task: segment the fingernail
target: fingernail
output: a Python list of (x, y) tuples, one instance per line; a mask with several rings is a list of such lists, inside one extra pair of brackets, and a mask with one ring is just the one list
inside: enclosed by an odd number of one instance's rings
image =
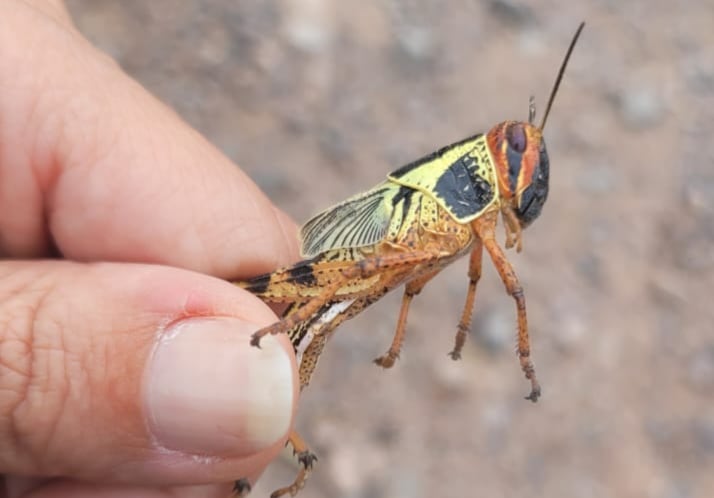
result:
[(192, 318), (178, 322), (162, 333), (147, 366), (145, 381), (145, 399), (148, 425), (158, 444), (170, 449), (206, 455), (245, 456), (256, 453), (285, 436), (291, 421), (293, 397), (292, 363), (289, 356), (273, 336), (263, 337), (260, 350), (250, 345), (250, 337), (259, 327), (235, 318)]

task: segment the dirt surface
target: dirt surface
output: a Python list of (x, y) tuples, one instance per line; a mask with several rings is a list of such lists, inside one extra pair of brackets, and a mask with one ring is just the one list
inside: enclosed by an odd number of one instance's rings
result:
[[(419, 0), (332, 2), (327, 0), (201, 1), (69, 1), (79, 29), (245, 169), (276, 203), (299, 220), (381, 180), (387, 172), (441, 146), (510, 119), (526, 119), (531, 93), (543, 109), (560, 61), (580, 19), (588, 23), (570, 65), (545, 132), (551, 163), (551, 193), (541, 218), (525, 233), (523, 254), (509, 253), (526, 290), (535, 362), (545, 395), (536, 406), (522, 399), (529, 390), (514, 354), (515, 310), (489, 264), (478, 291), (474, 329), (461, 363), (447, 358), (466, 291), (466, 260), (455, 264), (427, 287), (414, 303), (406, 345), (398, 365), (385, 373), (370, 363), (390, 343), (400, 298), (396, 293), (341, 328), (323, 358), (314, 381), (302, 398), (298, 426), (321, 459), (302, 497), (594, 497), (701, 498), (714, 496), (714, 163), (714, 3), (657, 1), (520, 1), (446, 2)], [(274, 464), (259, 484), (256, 497), (292, 480), (293, 469), (287, 458)]]

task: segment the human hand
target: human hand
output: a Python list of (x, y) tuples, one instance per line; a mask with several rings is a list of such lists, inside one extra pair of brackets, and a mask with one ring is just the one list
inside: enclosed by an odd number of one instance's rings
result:
[(261, 350), (249, 346), (250, 333), (276, 320), (270, 309), (252, 295), (220, 279), (247, 277), (289, 262), (297, 255), (295, 228), (240, 170), (82, 38), (59, 0), (0, 1), (0, 254), (5, 257), (0, 262), (0, 471), (5, 477), (0, 497), (227, 496), (232, 480), (246, 475), (252, 483), (285, 442), (297, 396), (294, 354), (286, 337), (265, 338)]

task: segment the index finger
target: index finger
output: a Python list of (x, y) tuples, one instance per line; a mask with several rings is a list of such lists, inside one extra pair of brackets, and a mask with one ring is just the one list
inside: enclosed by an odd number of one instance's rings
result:
[(170, 264), (223, 277), (239, 278), (262, 272), (293, 260), (297, 252), (294, 226), (234, 164), (121, 70), (115, 63), (89, 45), (76, 31), (15, 2), (3, 2), (0, 8), (0, 145), (0, 212), (12, 215), (0, 217), (0, 250), (7, 255), (24, 258), (46, 255), (54, 248), (65, 257), (80, 261), (110, 260)]

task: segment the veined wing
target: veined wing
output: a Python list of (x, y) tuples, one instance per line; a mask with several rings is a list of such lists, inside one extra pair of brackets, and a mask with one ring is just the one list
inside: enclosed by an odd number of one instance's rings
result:
[(300, 231), (301, 251), (303, 257), (310, 258), (329, 250), (336, 249), (362, 247), (372, 245), (382, 240), (387, 233), (393, 209), (390, 199), (390, 193), (394, 192), (394, 185), (389, 182), (385, 182), (372, 189), (349, 199), (317, 215), (303, 225)]

